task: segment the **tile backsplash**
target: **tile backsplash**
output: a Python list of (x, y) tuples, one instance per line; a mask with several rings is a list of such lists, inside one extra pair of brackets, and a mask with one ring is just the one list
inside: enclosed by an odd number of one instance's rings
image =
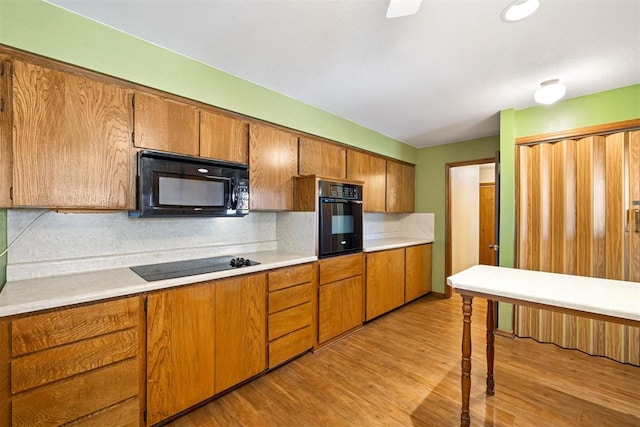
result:
[[(8, 252), (7, 280), (11, 281), (164, 262), (224, 255), (244, 255), (259, 251), (278, 250), (316, 255), (317, 228), (315, 212), (253, 212), (242, 218), (131, 219), (126, 212), (102, 213), (58, 213), (54, 211), (11, 209), (7, 211), (7, 241), (12, 243), (39, 214), (45, 212), (19, 239)], [(392, 237), (413, 237), (433, 239), (433, 214), (382, 214), (364, 213), (365, 240)]]

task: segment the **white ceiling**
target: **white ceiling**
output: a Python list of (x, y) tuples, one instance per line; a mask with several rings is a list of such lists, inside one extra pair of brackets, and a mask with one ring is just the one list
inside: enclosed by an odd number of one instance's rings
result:
[(640, 0), (542, 0), (539, 11), (523, 22), (506, 24), (500, 20), (500, 12), (512, 0), (425, 0), (416, 15), (391, 20), (384, 18), (389, 0), (51, 0), (51, 2), (166, 48), (317, 107), (414, 146), (421, 147), (493, 135), (499, 132), (499, 111), (511, 107), (521, 109), (534, 106), (533, 93), (542, 81), (558, 77), (568, 86), (567, 97), (571, 98), (640, 82)]

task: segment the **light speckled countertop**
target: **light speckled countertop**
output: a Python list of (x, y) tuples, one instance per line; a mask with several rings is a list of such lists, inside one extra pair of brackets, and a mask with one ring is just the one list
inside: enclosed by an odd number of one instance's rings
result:
[(392, 249), (423, 244), (432, 243), (433, 241), (428, 239), (407, 237), (394, 237), (392, 238), (384, 238), (364, 241), (364, 252), (372, 252)]
[(41, 310), (135, 294), (188, 284), (263, 271), (310, 262), (317, 260), (317, 256), (275, 251), (268, 251), (247, 254), (251, 259), (260, 263), (260, 265), (192, 276), (150, 282), (146, 281), (128, 268), (122, 268), (17, 281), (7, 282), (0, 294), (0, 317), (26, 313)]

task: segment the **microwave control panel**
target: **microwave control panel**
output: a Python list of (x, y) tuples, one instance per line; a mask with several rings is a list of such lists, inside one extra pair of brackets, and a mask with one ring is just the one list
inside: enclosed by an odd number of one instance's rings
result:
[(249, 210), (249, 184), (248, 180), (244, 179), (239, 179), (236, 184), (235, 192), (236, 192), (237, 203), (236, 210)]

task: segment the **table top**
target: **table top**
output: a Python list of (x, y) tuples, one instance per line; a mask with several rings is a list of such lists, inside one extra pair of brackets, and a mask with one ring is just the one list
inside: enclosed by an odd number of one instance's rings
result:
[(535, 271), (483, 265), (476, 265), (447, 278), (448, 284), (461, 294), (495, 296), (497, 300), (514, 300), (568, 309), (640, 322), (640, 283)]

